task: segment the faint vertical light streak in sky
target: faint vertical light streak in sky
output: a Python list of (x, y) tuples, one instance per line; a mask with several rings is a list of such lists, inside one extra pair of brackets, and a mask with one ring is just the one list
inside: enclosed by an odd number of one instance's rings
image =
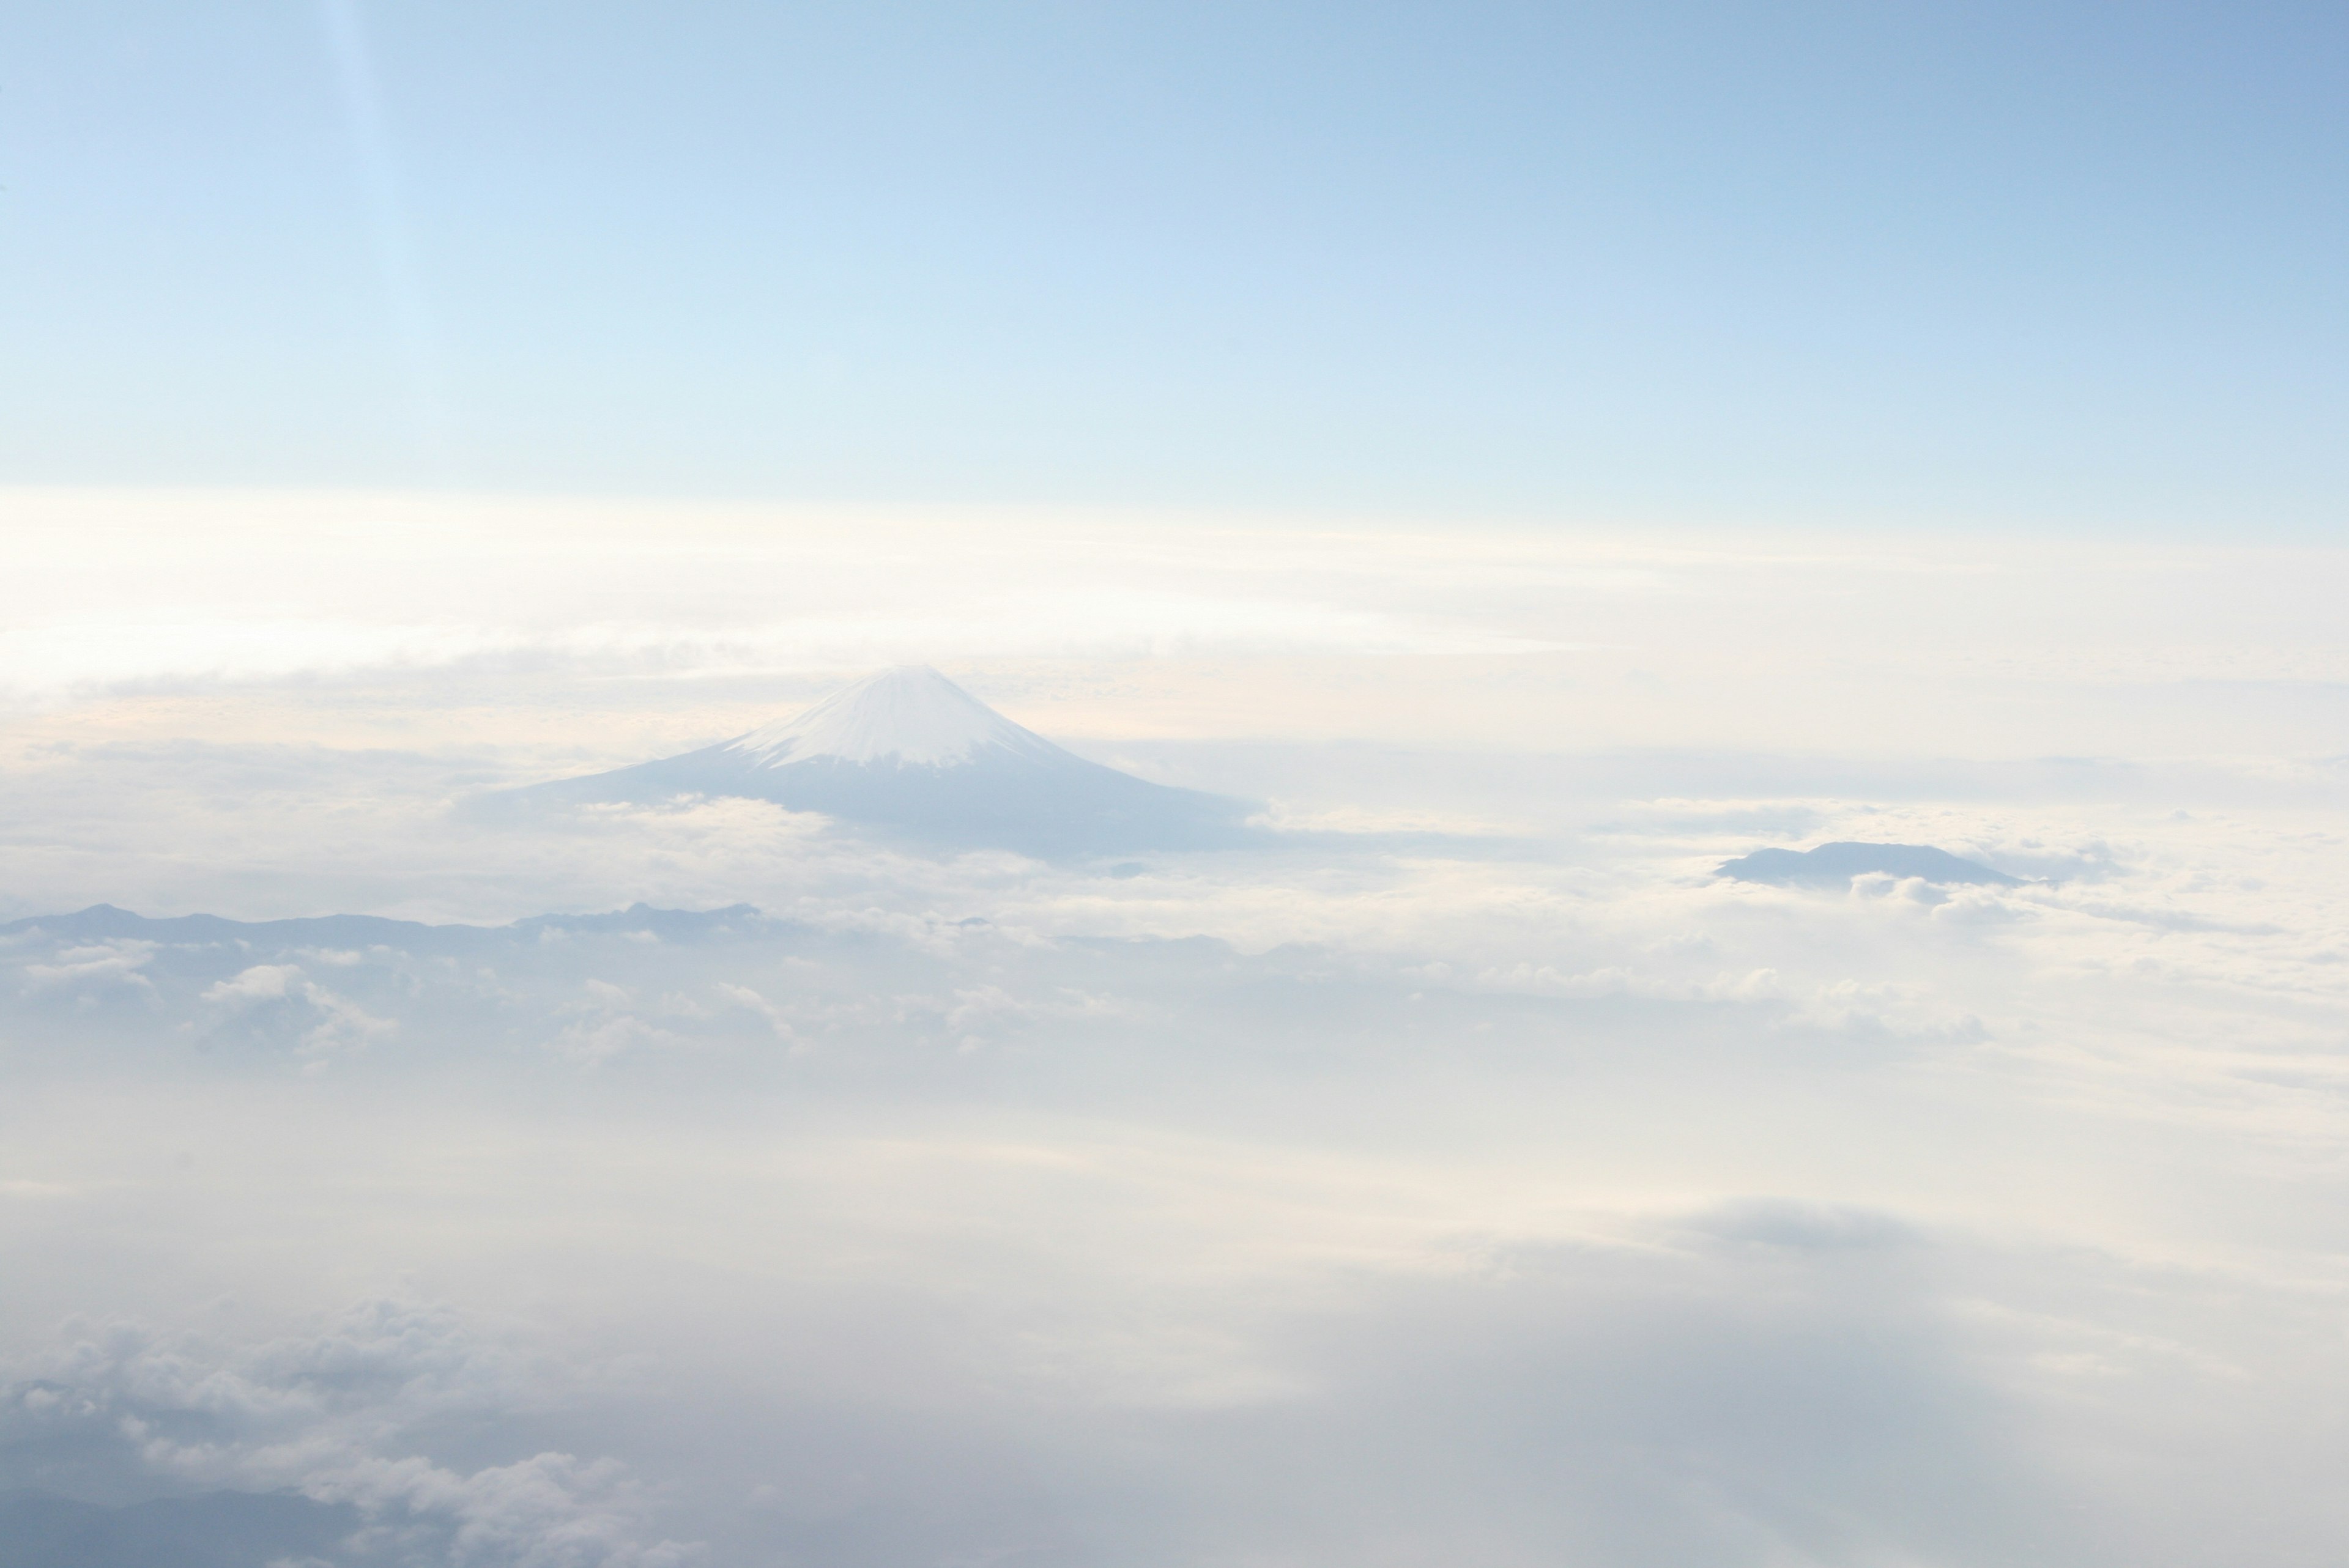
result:
[(357, 0), (320, 0), (319, 8), (336, 71), (340, 98), (357, 156), (372, 242), (423, 463), (432, 478), (447, 482), (455, 479), (452, 427), (443, 381), (438, 333), (420, 280), (400, 189), (398, 169)]

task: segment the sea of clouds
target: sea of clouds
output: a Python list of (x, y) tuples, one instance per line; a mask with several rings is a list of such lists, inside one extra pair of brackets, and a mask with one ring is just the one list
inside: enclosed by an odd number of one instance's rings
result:
[[(2349, 686), (2336, 553), (1639, 532), (567, 508), (543, 503), (51, 494), (15, 498), (37, 528), (11, 595), (0, 889), (0, 1521), (24, 1563), (599, 1564), (2154, 1564), (2330, 1563), (2344, 1529), (2349, 997)], [(1022, 721), (1105, 762), (1262, 801), (1286, 848), (1076, 863), (911, 851), (757, 802), (691, 800), (490, 827), (461, 809), (480, 790), (681, 750), (797, 707), (863, 666), (929, 660)], [(1722, 882), (1726, 858), (1842, 839), (1933, 843), (2027, 880), (1961, 889), (1871, 876), (1826, 891)]]

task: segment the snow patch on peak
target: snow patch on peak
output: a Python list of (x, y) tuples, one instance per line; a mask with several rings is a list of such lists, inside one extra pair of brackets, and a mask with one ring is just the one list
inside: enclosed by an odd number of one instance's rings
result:
[(792, 718), (763, 727), (729, 744), (726, 749), (748, 755), (755, 767), (776, 768), (823, 758), (866, 764), (887, 761), (934, 767), (957, 766), (975, 761), (982, 751), (999, 750), (1036, 758), (1061, 756), (1060, 748), (994, 711), (928, 666), (902, 666), (865, 677)]

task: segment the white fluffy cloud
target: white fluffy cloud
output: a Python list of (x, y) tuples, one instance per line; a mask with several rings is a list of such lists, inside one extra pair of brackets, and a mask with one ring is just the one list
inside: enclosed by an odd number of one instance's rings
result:
[(287, 995), (289, 985), (300, 980), (302, 972), (298, 966), (290, 965), (256, 965), (243, 970), (229, 979), (214, 983), (202, 993), (204, 1001), (233, 1004), (249, 1001), (282, 998)]
[(434, 1429), (532, 1398), (527, 1371), (506, 1348), (479, 1341), (448, 1309), (394, 1299), (365, 1303), (309, 1332), (222, 1350), (187, 1335), (163, 1336), (123, 1322), (94, 1325), (25, 1365), (0, 1401), (0, 1439), (18, 1449), (70, 1456), (65, 1484), (119, 1486), (143, 1474), (172, 1487), (295, 1492), (316, 1502), (351, 1505), (363, 1523), (344, 1543), (352, 1562), (443, 1561), (456, 1568), (671, 1568), (700, 1558), (691, 1545), (646, 1538), (642, 1491), (623, 1465), (557, 1452), (529, 1453), (504, 1463), (450, 1467), (417, 1451)]
[(132, 940), (68, 946), (56, 952), (53, 962), (26, 965), (23, 972), (26, 980), (35, 986), (76, 987), (93, 985), (117, 985), (145, 988), (150, 982), (139, 971), (152, 958), (153, 944)]

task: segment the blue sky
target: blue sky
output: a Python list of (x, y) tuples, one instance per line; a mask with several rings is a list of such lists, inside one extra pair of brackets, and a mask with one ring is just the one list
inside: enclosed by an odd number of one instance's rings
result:
[(1791, 521), (2327, 538), (2347, 494), (2346, 23), (2320, 6), (464, 5), (26, 5), (0, 19), (0, 285), (8, 299), (0, 480), (18, 484), (312, 486), (1785, 524)]

